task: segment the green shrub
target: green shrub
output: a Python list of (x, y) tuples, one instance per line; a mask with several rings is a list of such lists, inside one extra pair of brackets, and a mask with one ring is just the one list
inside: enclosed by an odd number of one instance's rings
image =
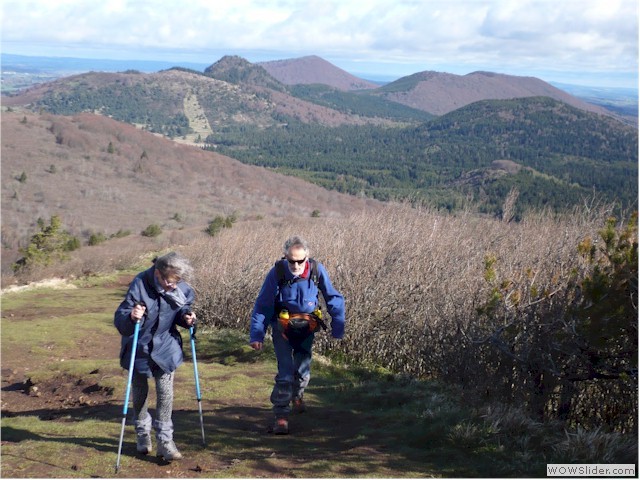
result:
[(220, 232), (224, 228), (231, 228), (238, 218), (233, 214), (226, 217), (217, 216), (211, 221), (210, 221), (208, 226), (205, 230), (210, 236), (214, 236)]
[(64, 243), (63, 248), (64, 251), (68, 252), (77, 250), (81, 248), (81, 242), (79, 238), (74, 236), (70, 236), (70, 238)]
[(122, 238), (130, 235), (132, 231), (128, 230), (124, 230), (120, 229), (119, 231), (114, 234), (111, 235), (112, 238)]
[(143, 236), (150, 237), (155, 237), (159, 236), (162, 232), (162, 230), (160, 226), (156, 224), (150, 224), (150, 225), (146, 227), (146, 229), (141, 232), (142, 237)]
[(95, 233), (91, 234), (88, 241), (88, 245), (90, 246), (94, 246), (102, 243), (106, 241), (107, 237), (102, 233)]
[(52, 216), (48, 225), (46, 225), (43, 219), (38, 219), (37, 223), (40, 231), (32, 236), (28, 246), (20, 249), (20, 253), (24, 256), (13, 265), (14, 272), (18, 272), (24, 269), (36, 266), (44, 266), (49, 265), (55, 261), (65, 260), (67, 257), (66, 252), (72, 251), (80, 248), (80, 242), (78, 238), (71, 235), (62, 229), (61, 219), (57, 216)]

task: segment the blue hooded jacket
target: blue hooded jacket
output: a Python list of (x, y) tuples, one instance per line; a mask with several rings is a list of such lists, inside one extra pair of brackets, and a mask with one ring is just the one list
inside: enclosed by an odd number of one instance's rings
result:
[(166, 293), (156, 284), (154, 276), (155, 266), (151, 268), (138, 274), (131, 283), (125, 298), (116, 311), (114, 317), (114, 324), (122, 336), (120, 359), (121, 366), (125, 369), (129, 368), (135, 323), (131, 319), (130, 315), (136, 302), (144, 302), (146, 306), (146, 312), (140, 327), (134, 366), (136, 372), (151, 377), (153, 361), (164, 373), (172, 373), (183, 361), (182, 338), (175, 325), (189, 328), (182, 318), (191, 308), (195, 295), (193, 289), (184, 281), (179, 281), (176, 287), (184, 294), (184, 299), (176, 299)]
[[(331, 332), (333, 337), (339, 339), (344, 336), (345, 314), (345, 305), (343, 297), (333, 286), (326, 270), (321, 263), (316, 262), (318, 278), (318, 285), (316, 285), (311, 277), (293, 282), (294, 276), (286, 264), (284, 269), (285, 275), (285, 285), (278, 286), (278, 280), (275, 266), (268, 272), (254, 306), (251, 318), (249, 343), (256, 342), (263, 342), (267, 327), (271, 324), (272, 330), (276, 328), (277, 319), (280, 309), (285, 309), (292, 313), (312, 313), (316, 308), (318, 300), (318, 290), (322, 293), (328, 312), (331, 317)], [(286, 263), (286, 260), (279, 260)]]

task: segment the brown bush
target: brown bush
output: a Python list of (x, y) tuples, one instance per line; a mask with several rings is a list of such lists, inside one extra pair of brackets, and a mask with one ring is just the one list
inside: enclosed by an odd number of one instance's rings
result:
[[(535, 412), (541, 399), (548, 419), (560, 414), (558, 405), (553, 406), (557, 384), (536, 384), (540, 374), (530, 367), (536, 362), (518, 363), (489, 337), (508, 324), (516, 305), (530, 305), (519, 313), (528, 315), (531, 330), (540, 329), (552, 314), (564, 315), (571, 304), (571, 287), (576, 277), (587, 271), (577, 252), (577, 245), (586, 237), (594, 236), (610, 211), (606, 208), (578, 212), (561, 218), (546, 214), (531, 214), (520, 223), (508, 223), (464, 213), (453, 216), (443, 216), (435, 212), (394, 205), (379, 213), (354, 213), (349, 219), (323, 219), (313, 218), (241, 223), (213, 238), (203, 239), (188, 249), (194, 261), (200, 318), (209, 325), (247, 329), (253, 304), (268, 270), (281, 255), (281, 245), (288, 236), (298, 233), (308, 239), (312, 248), (311, 254), (326, 266), (334, 284), (346, 296), (347, 324), (345, 339), (338, 344), (330, 343), (328, 335), (319, 334), (315, 348), (322, 353), (330, 349), (354, 361), (385, 367), (419, 377), (435, 377), (466, 386), (474, 398), (490, 401), (498, 400), (519, 404)], [(504, 289), (491, 315), (485, 314), (497, 292)], [(543, 350), (525, 342), (528, 355), (544, 354)], [(629, 403), (611, 407), (629, 414)], [(533, 300), (545, 297), (544, 312)], [(535, 394), (538, 388), (548, 389), (539, 399)], [(603, 416), (602, 422), (616, 422), (610, 417)], [(508, 279), (506, 286), (498, 283), (503, 279)], [(518, 290), (514, 285), (527, 286)]]

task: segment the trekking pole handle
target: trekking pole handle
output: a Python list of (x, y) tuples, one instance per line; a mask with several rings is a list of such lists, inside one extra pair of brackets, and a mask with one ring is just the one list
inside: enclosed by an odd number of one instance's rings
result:
[(143, 315), (140, 319), (136, 319), (136, 324), (140, 324), (143, 320), (144, 316), (148, 315), (147, 314), (146, 309), (146, 303), (143, 301), (135, 301), (134, 304), (134, 309), (137, 305), (138, 306), (144, 307), (145, 311)]
[(193, 316), (193, 320), (191, 324), (188, 328), (189, 328), (191, 337), (191, 339), (195, 340), (196, 329), (197, 329), (196, 325), (197, 319), (194, 312), (190, 309), (185, 312), (185, 316), (190, 315), (188, 316)]

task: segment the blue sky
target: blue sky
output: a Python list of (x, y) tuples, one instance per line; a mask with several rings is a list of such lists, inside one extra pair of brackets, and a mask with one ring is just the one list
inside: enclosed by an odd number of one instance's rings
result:
[(232, 0), (2, 0), (2, 52), (22, 55), (167, 61), (212, 64), (224, 55), (239, 55), (252, 62), (316, 55), (351, 73), (366, 78), (390, 80), (425, 70), (464, 74), (479, 70), (535, 77), (548, 81), (593, 86), (638, 87), (638, 0)]

